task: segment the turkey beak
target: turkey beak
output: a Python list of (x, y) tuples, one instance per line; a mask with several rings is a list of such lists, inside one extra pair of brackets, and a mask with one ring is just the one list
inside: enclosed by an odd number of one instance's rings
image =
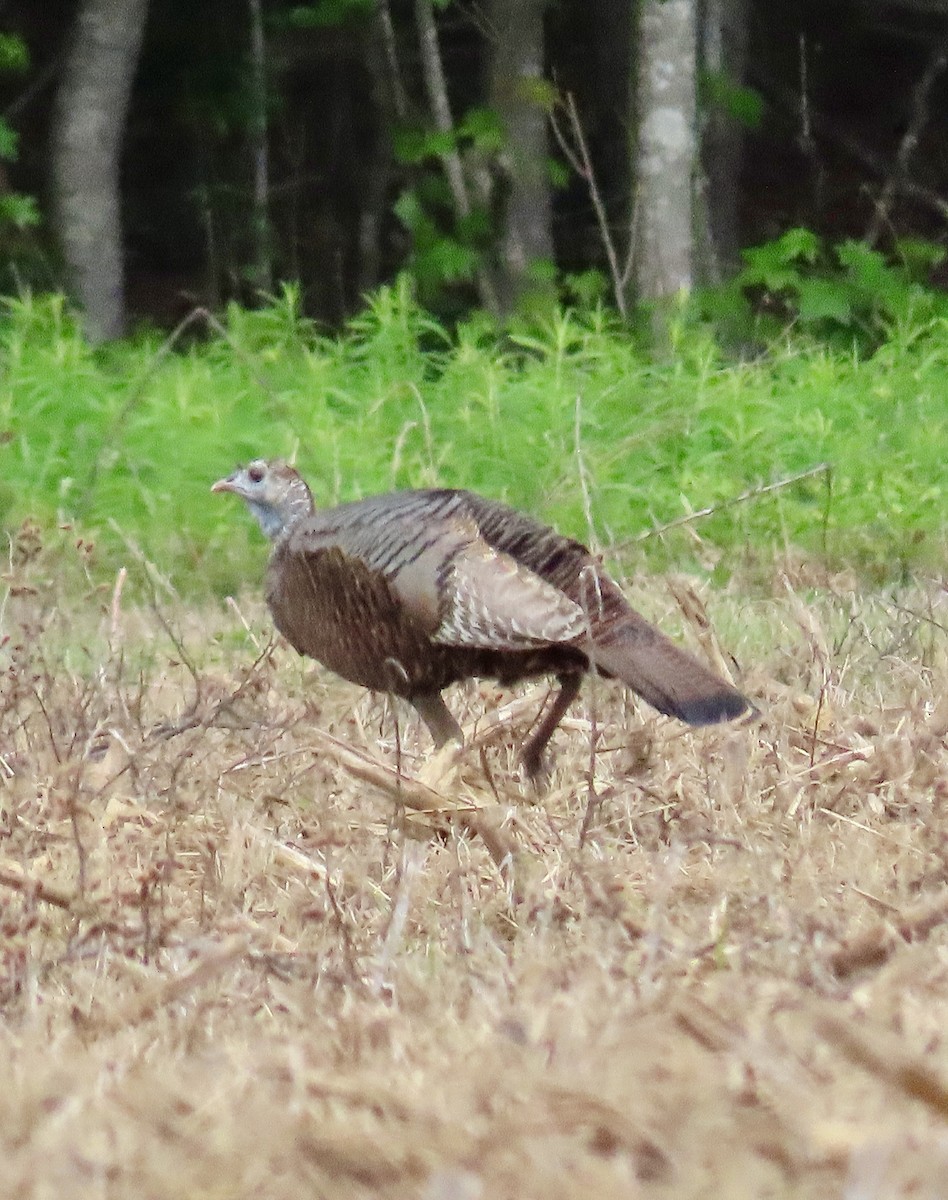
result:
[(210, 489), (212, 493), (229, 492), (236, 492), (237, 488), (235, 485), (234, 476), (221, 479), (214, 483)]

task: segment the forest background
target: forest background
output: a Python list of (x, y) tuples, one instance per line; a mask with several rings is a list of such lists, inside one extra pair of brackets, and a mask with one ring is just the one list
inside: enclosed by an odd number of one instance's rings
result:
[[(948, 103), (945, 5), (932, 1), (772, 5), (751, 0), (446, 3), (325, 0), (315, 4), (85, 0), (51, 7), (11, 2), (3, 8), (0, 221), (5, 289), (2, 512), (8, 526), (31, 514), (81, 526), (111, 569), (123, 549), (114, 521), (178, 577), (233, 587), (247, 546), (203, 499), (204, 475), (250, 453), (297, 453), (328, 501), (389, 486), (436, 482), (476, 486), (533, 509), (600, 543), (641, 536), (643, 553), (700, 564), (688, 537), (653, 537), (654, 529), (712, 508), (694, 527), (720, 547), (735, 542), (763, 554), (791, 543), (898, 577), (910, 562), (931, 561), (944, 519), (940, 469), (943, 267), (948, 162), (941, 117)], [(572, 486), (581, 452), (593, 505)]]

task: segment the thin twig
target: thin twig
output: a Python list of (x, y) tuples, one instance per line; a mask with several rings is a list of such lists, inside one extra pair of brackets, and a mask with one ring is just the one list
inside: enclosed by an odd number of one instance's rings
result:
[(824, 666), (824, 675), (818, 695), (816, 711), (814, 717), (812, 730), (810, 739), (809, 766), (812, 771), (816, 761), (816, 749), (820, 722), (824, 706), (828, 682)]
[(851, 890), (864, 897), (884, 912), (888, 919), (835, 947), (829, 956), (829, 963), (836, 977), (842, 979), (868, 967), (876, 967), (887, 961), (897, 949), (907, 941), (923, 940), (948, 920), (948, 894), (944, 893), (906, 910), (900, 910), (898, 906), (851, 885)]
[(9, 859), (0, 859), (0, 885), (68, 913), (88, 920), (94, 929), (128, 938), (139, 938), (141, 933), (139, 929), (108, 919), (97, 917), (88, 900), (42, 881), (27, 873), (21, 865)]
[(74, 897), (68, 893), (31, 876), (17, 863), (7, 860), (0, 860), (0, 885), (18, 891), (45, 903), (69, 912), (73, 909)]
[(875, 245), (888, 221), (899, 181), (908, 174), (909, 164), (918, 144), (921, 133), (928, 119), (931, 91), (938, 77), (948, 66), (948, 38), (943, 38), (935, 48), (913, 92), (911, 118), (899, 146), (895, 161), (876, 203), (874, 212), (864, 239), (870, 247)]
[[(832, 468), (830, 463), (821, 463), (816, 466), (766, 485), (751, 489), (739, 495), (709, 506), (645, 531), (633, 537), (617, 543), (614, 549), (621, 550), (695, 521), (764, 495), (779, 491), (793, 484), (820, 474), (831, 476)], [(829, 524), (827, 514), (824, 524)]]
[(123, 565), (117, 573), (112, 595), (110, 610), (109, 648), (115, 655), (121, 632), (121, 602), (122, 594), (127, 577), (127, 568)]
[[(415, 12), (422, 66), (430, 105), (436, 128), (439, 133), (451, 135), (455, 130), (442, 63), (436, 25), (431, 0), (415, 0)], [(470, 202), (459, 153), (455, 147), (441, 154), (455, 206), (462, 218), (470, 214)]]
[(349, 925), (338, 901), (327, 861), (327, 870), (323, 880), (326, 893), (336, 926), (340, 936), (347, 969), (352, 980), (357, 981), (361, 979), (361, 975), (359, 971), (356, 953)]
[(422, 864), (424, 849), (416, 843), (405, 839), (402, 848), (402, 854), (396, 876), (388, 923), (383, 935), (381, 948), (374, 964), (372, 974), (373, 989), (381, 991), (387, 973), (402, 941), (409, 908), (413, 883)]
[(30, 82), (2, 112), (2, 118), (10, 124), (15, 124), (17, 120), (39, 94), (57, 78), (68, 58), (68, 54), (65, 50), (50, 59), (36, 74)]
[(205, 954), (194, 966), (165, 978), (126, 1005), (101, 1014), (95, 1023), (100, 1027), (112, 1031), (120, 1031), (141, 1023), (174, 1004), (180, 1004), (188, 994), (216, 979), (236, 962), (246, 957), (250, 949), (249, 939), (244, 935), (237, 935)]
[(808, 52), (805, 32), (800, 31), (798, 39), (798, 53), (800, 88), (798, 105), (799, 125), (798, 143), (801, 149), (807, 156), (812, 158), (815, 153), (816, 145), (813, 135), (813, 125), (810, 106), (809, 87)]
[(398, 799), (405, 807), (414, 811), (456, 820), (471, 833), (480, 836), (497, 867), (503, 871), (514, 861), (515, 847), (504, 831), (494, 824), (477, 804), (459, 802), (417, 779), (413, 779), (354, 749), (324, 731), (314, 729), (311, 734), (319, 739), (325, 751), (351, 775)]
[(575, 398), (574, 413), (574, 451), (580, 488), (590, 547), (594, 549), (597, 539), (593, 521), (591, 492), (589, 484), (589, 476), (582, 450), (581, 430), (582, 398), (578, 393)]
[(259, 642), (250, 625), (244, 616), (237, 602), (233, 596), (228, 595), (225, 599), (225, 603), (237, 616), (255, 649), (259, 652), (260, 648)]
[[(584, 847), (601, 800), (596, 788), (596, 758), (599, 732), (597, 718), (598, 673), (596, 668), (595, 641), (593, 634), (592, 611), (600, 621), (603, 609), (603, 599), (599, 572), (594, 565), (585, 565), (580, 572), (581, 599), (586, 629), (585, 637), (589, 666), (589, 682), (588, 695), (590, 718), (588, 770), (587, 779), (587, 802), (579, 837), (579, 848)], [(594, 602), (594, 609), (589, 602), (591, 598)]]
[(609, 223), (608, 215), (599, 189), (588, 145), (582, 127), (574, 97), (568, 92), (562, 104), (568, 118), (573, 144), (572, 146), (557, 121), (555, 111), (550, 114), (550, 122), (554, 135), (571, 167), (586, 185), (594, 211), (608, 262), (615, 302), (622, 317), (627, 318), (626, 290), (631, 269), (631, 258), (627, 259), (626, 268), (620, 268), (615, 242)]
[[(258, 654), (237, 687), (212, 706), (209, 712), (203, 715), (199, 714), (201, 695), (197, 696), (185, 715), (175, 722), (162, 722), (151, 731), (151, 741), (165, 741), (195, 728), (211, 728), (223, 713), (227, 712), (243, 695), (249, 686), (260, 666), (271, 658), (276, 645), (275, 639), (271, 638)], [(128, 763), (119, 773), (128, 769)], [(108, 781), (111, 785), (114, 779)]]
[(888, 1031), (879, 1027), (863, 1031), (849, 1018), (843, 1019), (827, 1005), (814, 1006), (816, 1028), (822, 1037), (849, 1060), (904, 1094), (920, 1102), (930, 1111), (943, 1120), (948, 1116), (948, 1086), (939, 1073), (923, 1058), (906, 1051), (901, 1041)]
[(389, 87), (393, 111), (399, 121), (405, 120), (408, 113), (408, 101), (398, 61), (395, 30), (387, 0), (376, 0), (376, 15), (383, 52), (387, 70)]
[(78, 780), (73, 780), (73, 792), (69, 799), (68, 810), (72, 839), (76, 850), (77, 864), (77, 890), (79, 898), (84, 898), (86, 890), (88, 853), (82, 834), (80, 822), (80, 810)]
[(149, 591), (149, 606), (154, 616), (170, 640), (180, 661), (189, 673), (194, 687), (194, 697), (190, 707), (190, 713), (196, 713), (201, 703), (204, 692), (201, 675), (195, 662), (188, 651), (181, 636), (176, 632), (162, 611), (158, 599), (156, 583), (160, 583), (171, 597), (177, 598), (177, 593), (172, 584), (147, 557), (138, 545), (119, 525), (114, 518), (109, 518), (109, 524), (143, 568), (143, 576)]
[[(818, 112), (811, 112), (812, 125), (821, 140), (836, 147), (869, 172), (883, 179), (892, 179), (895, 192), (928, 209), (943, 220), (948, 222), (948, 202), (934, 191), (906, 178), (897, 178), (891, 174), (890, 166), (884, 159), (862, 143), (848, 131), (838, 127), (826, 116)], [(796, 111), (797, 103), (796, 96), (788, 89), (776, 87), (771, 78), (752, 78), (755, 85), (765, 96), (770, 104), (788, 114)]]

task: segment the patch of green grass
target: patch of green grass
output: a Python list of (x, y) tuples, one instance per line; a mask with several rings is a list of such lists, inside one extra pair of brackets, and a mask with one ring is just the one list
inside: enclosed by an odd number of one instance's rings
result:
[[(438, 485), (471, 487), (529, 510), (575, 535), (613, 546), (707, 506), (717, 510), (689, 527), (638, 543), (633, 561), (653, 566), (769, 559), (789, 545), (890, 578), (934, 559), (945, 542), (944, 448), (948, 443), (948, 329), (941, 320), (894, 332), (872, 358), (847, 357), (813, 344), (786, 344), (752, 365), (727, 363), (703, 334), (684, 334), (671, 363), (650, 362), (626, 332), (601, 313), (561, 314), (541, 330), (502, 340), (476, 319), (451, 335), (415, 305), (406, 286), (383, 290), (339, 338), (324, 337), (298, 316), (291, 292), (264, 311), (229, 310), (224, 333), (171, 350), (154, 334), (95, 351), (84, 344), (58, 297), (12, 302), (0, 327), (0, 520), (11, 529), (29, 514), (48, 527), (68, 523), (97, 542), (97, 571), (104, 577), (138, 548), (185, 593), (231, 590), (258, 576), (264, 553), (257, 529), (232, 501), (209, 495), (210, 484), (238, 462), (259, 455), (294, 455), (320, 502), (327, 504), (395, 487)], [(831, 469), (737, 504), (726, 503), (750, 490), (809, 470), (824, 461)]]

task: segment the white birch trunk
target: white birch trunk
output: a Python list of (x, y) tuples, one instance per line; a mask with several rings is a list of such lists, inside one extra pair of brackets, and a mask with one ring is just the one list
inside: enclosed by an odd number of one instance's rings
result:
[(695, 0), (643, 0), (639, 28), (638, 57), (638, 134), (636, 164), (635, 222), (637, 233), (635, 276), (638, 298), (647, 300), (672, 296), (692, 288), (694, 267), (694, 188), (698, 144), (696, 126), (696, 60), (697, 28)]
[(510, 311), (525, 292), (542, 289), (530, 273), (532, 263), (553, 258), (552, 205), (548, 167), (547, 113), (537, 97), (537, 86), (544, 77), (544, 44), (543, 17), (548, 0), (494, 0), (491, 9), (493, 39), (490, 94), (492, 107), (499, 113), (507, 137), (503, 163), (509, 189), (503, 214), (498, 285), (502, 310)]
[(253, 260), (252, 267), (254, 287), (259, 293), (272, 294), (274, 285), (269, 212), (269, 137), (267, 107), (267, 79), (266, 46), (262, 0), (249, 0), (251, 67), (250, 77), (253, 114), (250, 124), (249, 143), (253, 179), (251, 224), (253, 243)]
[(120, 336), (124, 327), (123, 251), (121, 230), (120, 159), (129, 99), (147, 13), (148, 0), (82, 0), (73, 32), (70, 51), (57, 97), (52, 142), (53, 172), (53, 206), (59, 237), (73, 288), (85, 314), (87, 332), (94, 341)]

